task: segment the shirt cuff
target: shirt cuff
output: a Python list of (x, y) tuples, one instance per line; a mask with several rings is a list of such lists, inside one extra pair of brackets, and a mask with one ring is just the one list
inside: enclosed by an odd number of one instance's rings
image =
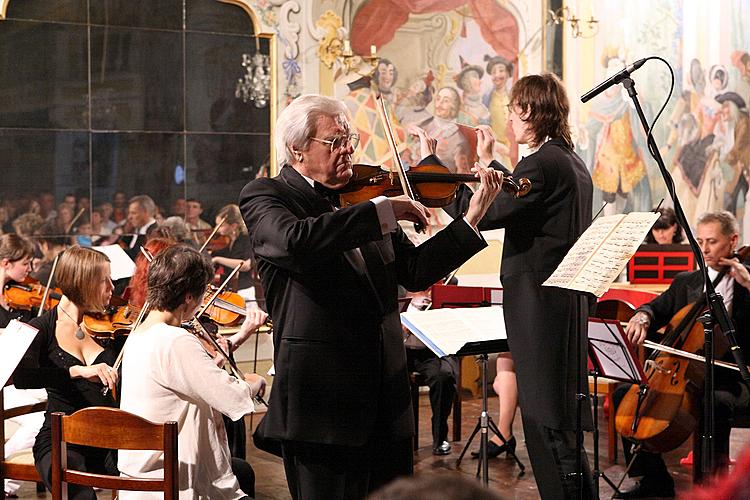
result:
[(462, 217), (462, 218), (465, 223), (470, 227), (479, 238), (482, 238), (480, 233), (478, 229), (474, 227), (469, 223), (468, 222), (465, 216)]
[(369, 201), (375, 205), (381, 229), (381, 234), (385, 235), (394, 231), (397, 227), (397, 222), (391, 204), (387, 202), (387, 198), (384, 196), (379, 196)]

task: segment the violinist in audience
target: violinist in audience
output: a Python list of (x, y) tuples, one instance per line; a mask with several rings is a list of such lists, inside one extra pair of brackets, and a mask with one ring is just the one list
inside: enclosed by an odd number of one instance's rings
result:
[[(72, 413), (87, 406), (117, 406), (111, 394), (105, 397), (102, 390), (105, 386), (114, 391), (118, 377), (117, 372), (112, 367), (122, 344), (118, 339), (103, 347), (87, 334), (82, 324), (84, 313), (102, 311), (111, 298), (113, 287), (110, 277), (110, 263), (105, 255), (92, 249), (73, 246), (60, 256), (55, 274), (56, 282), (63, 294), (58, 305), (39, 317), (28, 323), (39, 331), (12, 377), (17, 388), (47, 388), (48, 404), (43, 425), (34, 443), (33, 452), (36, 467), (47, 488), (51, 488), (51, 459), (52, 443), (50, 414), (54, 412)], [(106, 450), (67, 446), (67, 462), (70, 467), (78, 470), (117, 475), (115, 455)], [(96, 495), (91, 487), (69, 485), (69, 499), (95, 499)]]
[[(715, 287), (722, 297), (736, 329), (736, 339), (747, 360), (750, 355), (750, 275), (747, 264), (732, 256), (739, 242), (739, 228), (734, 215), (726, 211), (704, 213), (698, 220), (696, 238), (701, 249), (711, 280), (715, 280), (723, 269), (725, 274)], [(703, 277), (700, 270), (679, 274), (664, 293), (650, 302), (638, 308), (626, 327), (626, 333), (631, 342), (640, 346), (648, 335), (668, 324), (674, 315), (685, 306), (700, 299), (704, 292)], [(737, 372), (716, 368), (715, 372), (715, 401), (714, 462), (719, 470), (726, 469), (729, 461), (729, 441), (732, 415), (739, 410), (750, 409), (750, 391)], [(620, 494), (617, 498), (643, 498), (653, 496), (674, 496), (674, 482), (660, 454), (639, 451), (630, 470), (631, 476), (643, 476), (634, 488)], [(613, 400), (616, 409), (630, 386), (621, 386), (615, 393)], [(632, 443), (624, 442), (626, 457), (630, 461)], [(724, 360), (733, 361), (732, 355), (728, 352)], [(716, 342), (725, 342), (722, 337), (715, 336)]]
[[(252, 397), (264, 394), (265, 378), (255, 374), (245, 374), (244, 380), (238, 380), (219, 368), (198, 338), (183, 328), (183, 322), (191, 319), (202, 304), (206, 288), (213, 275), (213, 269), (209, 260), (190, 247), (178, 245), (166, 248), (157, 254), (149, 265), (147, 299), (151, 308), (143, 323), (130, 334), (125, 347), (122, 367), (123, 387), (120, 408), (155, 422), (178, 421), (178, 454), (180, 477), (180, 496), (186, 498), (211, 498), (240, 499), (254, 496), (254, 475), (248, 463), (231, 458), (221, 413), (236, 421), (254, 410)], [(119, 467), (124, 475), (136, 477), (161, 477), (163, 473), (163, 455), (153, 451), (120, 450)], [(120, 492), (120, 499), (153, 498), (145, 493)], [(152, 494), (154, 498), (161, 498), (160, 494)], [(235, 466), (239, 461), (243, 467)]]

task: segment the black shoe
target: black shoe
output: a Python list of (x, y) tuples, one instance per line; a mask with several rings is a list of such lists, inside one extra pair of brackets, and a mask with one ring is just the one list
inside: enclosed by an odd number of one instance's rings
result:
[(669, 476), (665, 476), (654, 479), (650, 479), (644, 478), (629, 490), (622, 491), (613, 497), (617, 499), (636, 499), (656, 497), (664, 497), (671, 498), (675, 497), (674, 480)]
[[(511, 453), (515, 452), (516, 444), (516, 440), (514, 436), (507, 440), (505, 444), (501, 445), (496, 444), (495, 442), (490, 440), (488, 443), (487, 454), (487, 458), (493, 458), (498, 457), (501, 453), (510, 451)], [(472, 458), (479, 458), (481, 452), (477, 451), (473, 451), (471, 454)]]
[(442, 441), (442, 443), (434, 445), (432, 451), (433, 455), (447, 455), (451, 453), (452, 447), (450, 443), (446, 441)]

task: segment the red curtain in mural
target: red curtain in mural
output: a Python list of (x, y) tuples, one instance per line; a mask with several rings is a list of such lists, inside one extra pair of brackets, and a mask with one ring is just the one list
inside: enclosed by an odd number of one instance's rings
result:
[(350, 34), (353, 51), (360, 54), (368, 54), (370, 45), (381, 47), (392, 40), (398, 28), (408, 21), (408, 15), (449, 11), (468, 4), (471, 9), (475, 21), (479, 26), (483, 37), (499, 55), (516, 64), (518, 49), (518, 26), (513, 16), (495, 0), (371, 0), (362, 6), (357, 12), (353, 21)]

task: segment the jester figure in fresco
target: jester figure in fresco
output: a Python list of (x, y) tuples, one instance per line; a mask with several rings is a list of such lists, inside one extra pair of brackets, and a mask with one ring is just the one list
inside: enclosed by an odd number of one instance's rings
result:
[(510, 134), (508, 134), (508, 108), (509, 100), (508, 87), (513, 71), (513, 66), (509, 61), (498, 55), (493, 56), (485, 55), (484, 59), (487, 63), (486, 70), (493, 83), (493, 89), (482, 96), (482, 103), (488, 108), (490, 115), (490, 123), (496, 138), (496, 155), (501, 163), (511, 168), (510, 150), (512, 146)]
[[(644, 155), (647, 150), (645, 137), (637, 115), (628, 100), (624, 99), (621, 86), (613, 86), (594, 100), (589, 115), (589, 119), (579, 145), (584, 161), (591, 168), (594, 187), (594, 207), (599, 207), (602, 201), (609, 202), (604, 214), (625, 213), (632, 211), (649, 211), (652, 207), (651, 194)], [(608, 77), (625, 67), (624, 60), (617, 56), (617, 52), (605, 50), (602, 61)], [(617, 195), (625, 199), (624, 207), (615, 207)]]
[[(370, 68), (365, 64), (360, 64), (359, 70), (354, 70), (340, 77), (337, 82), (348, 85), (349, 93), (342, 98), (351, 115), (351, 123), (360, 135), (360, 144), (354, 154), (354, 162), (375, 165), (380, 165), (386, 168), (394, 167), (392, 153), (387, 142), (384, 129), (381, 124), (377, 109), (376, 94), (371, 87)], [(401, 148), (399, 152), (404, 162), (409, 163), (410, 159), (406, 143), (406, 132), (395, 120), (391, 123), (396, 143)], [(392, 120), (394, 116), (389, 104), (389, 112)]]
[(478, 125), (490, 125), (490, 113), (486, 106), (482, 103), (481, 94), (481, 80), (484, 74), (483, 69), (476, 65), (470, 65), (460, 56), (461, 71), (455, 76), (455, 81), (462, 94), (461, 103), (457, 122), (474, 127)]

